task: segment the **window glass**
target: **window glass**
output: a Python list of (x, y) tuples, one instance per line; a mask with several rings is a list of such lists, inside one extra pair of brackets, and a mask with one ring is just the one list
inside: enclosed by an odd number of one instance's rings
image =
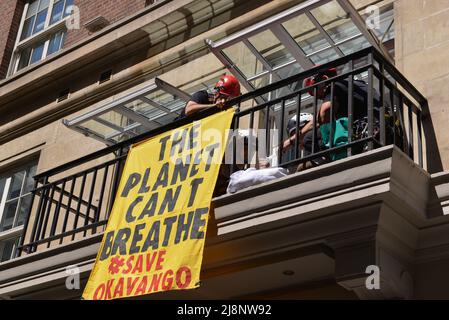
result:
[(19, 65), (18, 66), (18, 70), (20, 70), (29, 65), (29, 64), (31, 53), (32, 48), (25, 48), (20, 55)]
[(42, 58), (44, 47), (44, 43), (39, 43), (35, 48), (34, 47), (32, 51), (30, 64), (36, 63), (37, 62), (41, 60)]
[(18, 199), (12, 201), (6, 202), (3, 214), (2, 220), (0, 223), (0, 232), (6, 231), (12, 228), (13, 226), (15, 216), (18, 204)]
[(8, 200), (16, 198), (20, 196), (23, 180), (25, 175), (25, 171), (21, 171), (16, 173), (12, 176), (12, 178), (8, 194), (7, 199)]
[(45, 25), (45, 22), (47, 14), (47, 9), (45, 9), (37, 14), (36, 21), (33, 31), (33, 34), (37, 33), (43, 30)]
[(27, 13), (26, 18), (28, 18), (35, 15), (37, 12), (39, 1), (40, 0), (36, 0), (32, 2), (31, 2), (28, 8), (28, 9)]
[(66, 0), (66, 4), (64, 13), (64, 17), (71, 15), (73, 6), (73, 0)]
[(16, 227), (24, 224), (25, 222), (26, 217), (29, 211), (31, 204), (32, 195), (28, 194), (27, 196), (21, 198), (18, 211), (17, 212), (16, 217), (17, 215), (16, 222), (14, 223), (14, 227)]
[(25, 20), (22, 31), (22, 34), (20, 39), (23, 40), (31, 36), (35, 18), (35, 16), (33, 16)]
[(3, 262), (8, 260), (12, 258), (13, 256), (13, 252), (18, 243), (19, 238), (12, 238), (14, 239), (10, 239), (0, 242), (0, 262)]
[(64, 8), (64, 2), (65, 1), (61, 0), (57, 2), (56, 2), (53, 7), (51, 19), (50, 24), (51, 24), (55, 23), (61, 19)]
[(52, 37), (50, 40), (49, 46), (48, 49), (48, 55), (49, 55), (58, 51), (61, 47), (62, 40), (63, 36), (63, 32), (59, 32), (53, 36)]

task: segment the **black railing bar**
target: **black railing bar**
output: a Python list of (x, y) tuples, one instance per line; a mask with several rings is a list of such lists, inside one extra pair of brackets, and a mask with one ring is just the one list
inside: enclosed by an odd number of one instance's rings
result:
[[(285, 121), (285, 101), (287, 100), (283, 100), (282, 103), (281, 108), (280, 127), (280, 133), (278, 139), (278, 153), (279, 163), (281, 163), (282, 162), (283, 150), (284, 135)], [(299, 114), (297, 118), (297, 124), (299, 121)]]
[(46, 212), (47, 211), (47, 207), (49, 200), (50, 190), (52, 189), (46, 189), (43, 194), (43, 203), (41, 209), (39, 213), (39, 221), (38, 225), (34, 239), (35, 240), (40, 238), (41, 230), (42, 230)]
[(31, 247), (60, 239), (79, 233), (92, 228), (97, 228), (103, 225), (107, 225), (108, 220), (105, 220), (85, 226), (69, 231), (56, 235), (42, 239), (25, 244), (21, 247), (17, 247), (21, 249), (28, 247)]
[[(61, 206), (63, 200), (64, 192), (62, 192), (60, 191), (59, 199), (56, 206), (55, 212), (53, 216), (53, 220), (51, 229), (50, 230), (50, 236), (52, 236), (55, 234), (57, 225), (58, 223)], [(67, 180), (68, 179), (64, 180), (62, 184), (61, 189), (64, 190), (66, 185)]]
[(241, 96), (235, 98), (229, 101), (229, 105), (233, 105), (244, 101), (252, 99), (256, 96), (261, 96), (271, 91), (284, 87), (293, 82), (309, 77), (333, 67), (340, 66), (345, 64), (351, 60), (355, 60), (362, 57), (366, 56), (371, 52), (376, 49), (372, 47), (368, 47), (359, 51), (343, 57), (337, 59), (305, 71), (299, 74), (293, 75), (289, 77), (273, 83), (264, 87), (255, 90), (247, 93)]
[[(19, 245), (16, 250), (17, 256), (20, 257), (22, 252), (23, 251), (18, 249), (22, 246), (25, 240), (25, 237), (27, 233), (28, 227), (30, 220), (33, 206), (35, 197), (35, 193), (33, 191), (32, 193), (31, 200), (31, 204), (28, 209), (27, 212), (27, 214), (25, 218), (24, 227), (22, 235), (19, 240)], [(36, 179), (34, 182), (34, 188), (36, 188), (38, 184), (38, 182)]]
[[(80, 212), (81, 207), (81, 203), (79, 200), (77, 206), (75, 216), (72, 229), (77, 229)], [(82, 178), (82, 180), (79, 194), (81, 198), (82, 198), (84, 194), (84, 190), (87, 178), (87, 173), (85, 173)], [(74, 238), (71, 239), (74, 240)]]
[[(122, 161), (119, 161), (114, 165), (112, 181), (112, 187), (110, 190), (110, 194), (108, 206), (107, 210), (108, 214), (112, 209), (117, 191), (119, 186), (120, 178), (122, 173), (121, 171)], [(123, 148), (119, 149), (119, 156), (120, 156), (124, 155)]]
[(414, 134), (413, 115), (412, 108), (406, 104), (406, 105), (408, 109), (407, 115), (408, 117), (409, 141), (409, 157), (413, 160), (415, 159), (414, 154)]
[[(72, 208), (69, 208), (70, 213), (75, 214), (76, 214), (76, 209)], [(62, 208), (67, 210), (68, 206), (68, 205), (62, 203), (61, 206)], [(84, 217), (87, 215), (82, 212), (80, 212), (80, 217), (86, 218)], [(58, 203), (57, 200), (53, 199), (52, 201), (53, 205), (55, 202), (56, 204)], [(96, 209), (91, 209), (95, 211), (98, 209), (94, 208)], [(93, 221), (92, 217), (91, 220)]]
[[(69, 214), (72, 209), (71, 207), (72, 201), (74, 194), (73, 195), (76, 182), (76, 177), (72, 177), (71, 180), (71, 184), (68, 201), (64, 218), (63, 223), (62, 231), (63, 233), (66, 231), (68, 220)], [(60, 243), (60, 244), (62, 243), (62, 239)]]
[(248, 114), (251, 110), (258, 111), (266, 107), (266, 105), (272, 105), (281, 103), (284, 100), (289, 100), (294, 99), (296, 95), (305, 93), (316, 87), (320, 86), (327, 83), (332, 83), (351, 75), (357, 74), (365, 71), (369, 69), (372, 65), (367, 64), (351, 71), (346, 72), (331, 78), (322, 81), (311, 86), (305, 87), (287, 95), (277, 98), (250, 108), (244, 110), (240, 112), (236, 113), (236, 116), (244, 116)]
[[(354, 76), (355, 75), (351, 74), (348, 77), (348, 142), (350, 143), (352, 142), (353, 130), (353, 119), (354, 99), (353, 94), (354, 90), (353, 85), (354, 87)], [(352, 59), (349, 63), (349, 68), (352, 70), (354, 67), (354, 62)], [(348, 156), (352, 156), (352, 148), (348, 148), (347, 152)]]
[[(300, 131), (299, 127), (300, 123), (301, 105), (301, 100), (302, 94), (298, 94), (297, 96), (298, 102), (297, 100), (296, 119), (296, 125), (295, 136), (296, 134), (295, 143), (295, 158), (297, 159), (299, 155), (299, 141)], [(288, 138), (290, 138), (290, 133), (288, 133)], [(281, 147), (283, 148), (283, 144)]]
[[(48, 189), (45, 189), (39, 198), (38, 206), (37, 209), (30, 239), (34, 241), (39, 228), (42, 212), (42, 208), (44, 205), (46, 193)], [(45, 176), (43, 183), (46, 183), (47, 179)], [(32, 194), (35, 194), (34, 190)], [(37, 178), (35, 181), (38, 182)], [(31, 213), (31, 208), (30, 210), (30, 215)], [(33, 206), (32, 204), (31, 207)]]
[[(385, 145), (386, 141), (386, 133), (385, 112), (385, 91), (384, 78), (385, 77), (382, 76), (378, 77), (379, 84), (380, 102), (380, 113), (379, 117), (380, 125), (380, 140), (383, 145)], [(384, 74), (383, 69), (384, 68), (382, 63), (379, 63), (380, 67), (380, 71), (382, 75)]]
[(379, 145), (382, 145), (373, 138), (375, 137), (368, 137), (366, 138), (360, 139), (351, 143), (350, 143), (329, 149), (323, 150), (302, 158), (292, 160), (288, 162), (280, 164), (280, 167), (286, 167), (297, 164), (306, 162), (315, 159), (319, 157), (325, 156), (331, 153), (342, 150), (346, 148), (353, 147), (363, 143), (370, 142), (375, 142)]
[(317, 113), (318, 113), (318, 108), (317, 110), (318, 104), (317, 91), (317, 87), (314, 87), (313, 90), (313, 124), (312, 131), (313, 129), (312, 138), (312, 153), (314, 154), (316, 150), (315, 149), (315, 145), (317, 141), (317, 129), (318, 117), (319, 117)]
[[(90, 216), (90, 211), (92, 207), (96, 207), (92, 205), (93, 196), (95, 191), (96, 184), (97, 174), (98, 171), (94, 171), (91, 183), (91, 190), (90, 190), (88, 203), (86, 211), (86, 216), (84, 217), (85, 221), (84, 224), (85, 226), (88, 224)], [(91, 219), (94, 219), (95, 215), (95, 210), (98, 210), (94, 208), (93, 210), (94, 210), (93, 218)], [(83, 235), (86, 236), (86, 233)]]
[[(106, 187), (107, 178), (109, 170), (109, 166), (106, 166), (103, 174), (103, 178), (102, 182), (98, 204), (98, 208), (95, 212), (94, 218), (94, 222), (98, 222), (100, 217), (102, 205), (103, 203), (104, 194)], [(96, 228), (92, 230), (95, 235), (96, 232)]]
[[(383, 80), (386, 87), (388, 87), (389, 90), (392, 90), (392, 88), (396, 88), (395, 89), (398, 93), (399, 94), (403, 96), (403, 101), (408, 104), (411, 104), (415, 113), (422, 112), (422, 110), (401, 91), (396, 85), (389, 80), (386, 76), (381, 74), (375, 67), (374, 69), (374, 71), (375, 75), (379, 78), (380, 76)], [(418, 101), (417, 101), (418, 103), (420, 102)]]
[(417, 115), (417, 130), (418, 148), (418, 159), (420, 167), (423, 167), (423, 155), (422, 136), (422, 115), (423, 114), (419, 113)]
[[(374, 48), (372, 51), (376, 59), (382, 61), (384, 64), (384, 69), (396, 79), (403, 88), (413, 96), (413, 98), (417, 100), (420, 104), (425, 105), (427, 100), (416, 88), (396, 67), (383, 57), (383, 55)], [(424, 112), (428, 112), (430, 110), (423, 110)]]
[(330, 123), (329, 121), (330, 126), (329, 143), (330, 148), (333, 148), (334, 146), (333, 139), (334, 141), (334, 109), (334, 96), (335, 84), (333, 81), (331, 84), (331, 97), (330, 101), (331, 105), (330, 112)]
[[(98, 165), (89, 168), (84, 170), (79, 171), (66, 177), (62, 178), (59, 179), (52, 182), (48, 182), (47, 184), (40, 187), (35, 190), (38, 190), (44, 188), (52, 184), (61, 184), (64, 179), (77, 178), (81, 177), (86, 173), (88, 174), (94, 171), (103, 169), (104, 167), (108, 166), (126, 158), (127, 154), (123, 154), (125, 155), (118, 156), (113, 159), (107, 161)], [(52, 175), (45, 175), (45, 172), (35, 176), (34, 179), (37, 179), (43, 177), (49, 177)]]
[(41, 238), (45, 238), (45, 235), (47, 231), (48, 223), (51, 214), (53, 203), (52, 201), (54, 196), (54, 192), (55, 188), (53, 187), (52, 187), (50, 192), (50, 196), (48, 202), (49, 202), (48, 205), (45, 215), (44, 223), (42, 227), (43, 227), (42, 230)]
[[(37, 193), (43, 189), (47, 189), (51, 187), (53, 187), (55, 188), (57, 192), (61, 193), (61, 191), (62, 189), (55, 186), (55, 182), (45, 185), (47, 186), (40, 187), (34, 191)], [(88, 204), (88, 202), (74, 195), (72, 195), (72, 198), (76, 201), (81, 201), (82, 205), (87, 206)], [(64, 190), (63, 193), (64, 195), (69, 197), (70, 196), (70, 192)], [(68, 178), (63, 178), (68, 180), (74, 177), (66, 177)], [(98, 209), (96, 207), (92, 205), (93, 209), (96, 210)], [(77, 177), (73, 178), (76, 179)], [(53, 198), (52, 200), (54, 200)]]
[[(370, 67), (368, 70), (368, 89), (367, 106), (368, 128), (368, 135), (373, 137), (374, 133), (374, 78), (373, 71), (374, 67)], [(368, 144), (368, 150), (373, 150), (373, 145), (370, 141)], [(371, 63), (373, 62), (373, 55), (370, 53), (368, 58)]]

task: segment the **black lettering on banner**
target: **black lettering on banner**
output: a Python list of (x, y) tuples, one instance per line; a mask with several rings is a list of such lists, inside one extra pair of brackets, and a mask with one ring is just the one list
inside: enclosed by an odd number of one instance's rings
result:
[(169, 135), (160, 139), (161, 148), (160, 150), (159, 161), (162, 161), (165, 157), (165, 153), (167, 142), (170, 138), (170, 135)]
[(164, 220), (164, 225), (166, 226), (165, 230), (164, 239), (162, 244), (163, 248), (167, 246), (170, 239), (173, 223), (176, 222), (177, 218), (176, 216), (171, 216), (173, 217), (168, 217), (165, 219)]
[(203, 150), (201, 150), (197, 152), (194, 158), (189, 177), (193, 177), (194, 176), (199, 172), (199, 168), (198, 167), (201, 162), (201, 158), (202, 156)]
[(199, 208), (195, 210), (195, 211), (192, 228), (190, 236), (190, 239), (203, 239), (205, 235), (203, 231), (200, 231), (200, 228), (206, 225), (206, 218), (203, 219), (203, 216), (207, 215), (209, 211), (209, 208), (205, 207), (207, 208)]
[(132, 213), (134, 209), (135, 206), (140, 203), (143, 199), (143, 197), (141, 196), (139, 196), (131, 202), (130, 206), (129, 206), (125, 216), (126, 222), (129, 223), (134, 222), (136, 219), (136, 217), (132, 215)]
[(126, 255), (126, 244), (131, 234), (131, 230), (128, 228), (125, 228), (118, 230), (115, 239), (112, 249), (111, 254), (112, 256), (116, 255), (116, 254), (119, 249), (119, 254), (122, 255)]
[(150, 246), (152, 250), (158, 249), (159, 245), (160, 222), (161, 221), (154, 221), (152, 225), (150, 230), (144, 243), (142, 247), (142, 252), (146, 252)]
[(201, 123), (197, 122), (192, 125), (192, 126), (189, 133), (189, 141), (188, 150), (194, 149), (197, 145), (196, 137), (197, 139), (199, 135), (199, 128), (201, 127)]
[(206, 165), (205, 170), (207, 173), (210, 169), (211, 165), (215, 152), (216, 149), (220, 147), (220, 143), (214, 143), (216, 144), (209, 145), (205, 148), (206, 152), (206, 153), (208, 157), (206, 161)]
[(130, 254), (140, 253), (140, 248), (141, 247), (137, 246), (137, 243), (141, 241), (143, 237), (142, 238), (141, 230), (143, 230), (147, 224), (143, 223), (135, 226), (134, 232), (130, 248), (129, 253)]
[(182, 182), (186, 180), (190, 165), (190, 156), (188, 156), (185, 162), (186, 163), (183, 163), (181, 158), (180, 158), (176, 160), (176, 165), (174, 166), (173, 177), (172, 175), (171, 185), (175, 185), (177, 182), (179, 177), (180, 182)]
[(171, 157), (173, 157), (175, 153), (175, 150), (178, 149), (178, 154), (182, 153), (184, 145), (185, 145), (186, 137), (188, 129), (186, 128), (181, 131), (179, 131), (175, 132), (173, 136), (170, 154)]
[(148, 192), (150, 190), (150, 186), (147, 186), (148, 181), (150, 174), (150, 168), (147, 168), (145, 171), (143, 179), (141, 185), (139, 189), (139, 194)]
[(205, 180), (202, 178), (198, 178), (191, 181), (191, 191), (188, 204), (188, 207), (191, 207), (194, 203), (198, 189), (198, 186)]
[(185, 224), (184, 222), (186, 214), (180, 214), (178, 218), (177, 229), (174, 243), (177, 244), (181, 241), (181, 237), (183, 234), (183, 241), (187, 241), (189, 234), (189, 230), (190, 230), (193, 218), (193, 211), (192, 211), (188, 213), (187, 221)]
[(128, 178), (124, 188), (121, 194), (122, 199), (123, 198), (126, 198), (131, 190), (140, 182), (141, 176), (139, 173), (131, 173)]
[(112, 248), (114, 237), (114, 235), (115, 231), (111, 231), (107, 233), (104, 238), (104, 242), (100, 256), (100, 260), (102, 261), (108, 258), (110, 255)]
[[(169, 213), (173, 211), (176, 205), (182, 186), (178, 186), (176, 189), (175, 195), (173, 195), (173, 188), (167, 189), (166, 192), (165, 196), (163, 200), (158, 214), (161, 215), (165, 213)], [(167, 209), (168, 206), (168, 211)]]
[(141, 214), (138, 219), (139, 220), (143, 219), (146, 216), (150, 217), (154, 216), (156, 210), (158, 199), (158, 193), (156, 192), (157, 193), (153, 193), (150, 198), (147, 202)]
[(157, 180), (152, 190), (153, 191), (157, 190), (160, 187), (158, 186), (167, 187), (168, 183), (169, 167), (169, 162), (167, 162), (163, 164), (159, 173), (158, 176)]

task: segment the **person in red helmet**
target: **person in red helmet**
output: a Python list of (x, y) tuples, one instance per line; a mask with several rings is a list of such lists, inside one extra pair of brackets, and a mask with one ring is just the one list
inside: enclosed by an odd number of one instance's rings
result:
[(222, 109), (227, 101), (240, 95), (241, 94), (239, 81), (235, 77), (231, 75), (224, 75), (219, 79), (211, 93), (205, 90), (198, 91), (192, 95), (192, 99), (187, 103), (181, 115), (182, 116), (188, 116), (197, 112), (207, 109), (215, 107)]

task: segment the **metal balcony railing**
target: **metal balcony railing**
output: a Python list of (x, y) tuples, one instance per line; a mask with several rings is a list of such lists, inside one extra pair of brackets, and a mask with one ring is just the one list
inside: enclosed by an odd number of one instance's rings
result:
[[(336, 152), (344, 152), (349, 156), (389, 144), (396, 144), (409, 157), (422, 167), (425, 167), (423, 143), (424, 120), (428, 113), (427, 101), (400, 72), (372, 47), (261, 88), (232, 100), (228, 104), (237, 108), (232, 128), (259, 129), (278, 128), (278, 135), (275, 142), (268, 133), (265, 140), (267, 150), (276, 150), (279, 166), (290, 167), (320, 157), (327, 157)], [(119, 143), (37, 175), (35, 181), (32, 204), (18, 250), (18, 254), (29, 253), (83, 238), (103, 231), (108, 219), (128, 149), (132, 144), (183, 125), (218, 111), (207, 110)], [(332, 95), (336, 82), (342, 79), (348, 80), (348, 143), (338, 146), (331, 146), (323, 150), (313, 149), (311, 154), (304, 156), (296, 140), (293, 154), (287, 157), (279, 147), (286, 137), (285, 128), (288, 118), (307, 110), (316, 117), (320, 103), (317, 97), (307, 94), (312, 90), (316, 93), (318, 87), (324, 83), (330, 84)], [(368, 87), (366, 108), (367, 124), (363, 137), (354, 137), (353, 99), (354, 89), (353, 83), (358, 79), (364, 79)], [(308, 87), (302, 87), (303, 80), (331, 67), (339, 69), (338, 75), (321, 83)], [(387, 115), (393, 125), (401, 129), (389, 140), (390, 124), (383, 115)], [(313, 127), (313, 140), (317, 139), (318, 128)], [(266, 102), (257, 104), (256, 97), (262, 97)], [(381, 103), (376, 106), (374, 102), (376, 95)], [(331, 125), (330, 142), (334, 133)], [(332, 107), (331, 118), (335, 112)]]

